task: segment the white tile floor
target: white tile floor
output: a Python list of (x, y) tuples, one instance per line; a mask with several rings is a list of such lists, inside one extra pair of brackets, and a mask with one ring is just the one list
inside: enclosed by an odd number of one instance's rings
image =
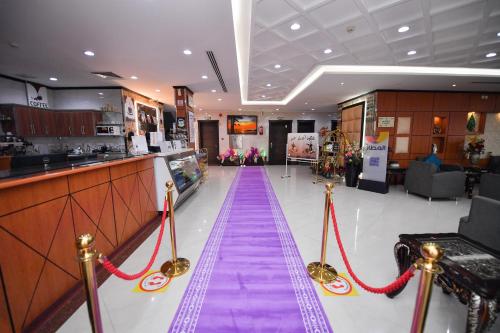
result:
[[(344, 246), (354, 270), (362, 280), (371, 285), (382, 286), (392, 281), (397, 273), (393, 252), (393, 247), (400, 233), (457, 232), (459, 217), (469, 214), (470, 200), (462, 198), (458, 201), (434, 201), (430, 203), (424, 198), (405, 194), (401, 186), (394, 186), (386, 196), (337, 185), (333, 195)], [(131, 292), (137, 282), (130, 282), (111, 277), (98, 289), (105, 332), (167, 332), (181, 298), (190, 278), (192, 270), (188, 274), (174, 280), (164, 293), (149, 294)], [(325, 297), (317, 285), (317, 291), (335, 333), (354, 332), (409, 332), (417, 285), (418, 274), (394, 300), (382, 295), (369, 294), (357, 287), (360, 295), (355, 297)], [(281, 179), (284, 169), (280, 166), (267, 166), (267, 171), (305, 263), (319, 260), (320, 253), (324, 194), (324, 184), (313, 184), (310, 170), (305, 166), (290, 166), (291, 178)], [(196, 264), (236, 171), (237, 167), (210, 167), (209, 180), (185, 203), (175, 212), (179, 255), (190, 260), (193, 268)], [(427, 321), (426, 332), (464, 332), (467, 308), (451, 296), (444, 295), (438, 287), (433, 294)], [(133, 274), (143, 268), (152, 252), (157, 235), (157, 230), (144, 242), (120, 268)], [(58, 331), (71, 333), (91, 332), (85, 303)], [(327, 262), (341, 272), (346, 272), (332, 233), (330, 231)], [(166, 232), (160, 253), (153, 268), (158, 269), (164, 261), (170, 258), (169, 240)], [(500, 323), (497, 322), (491, 332), (500, 331)]]

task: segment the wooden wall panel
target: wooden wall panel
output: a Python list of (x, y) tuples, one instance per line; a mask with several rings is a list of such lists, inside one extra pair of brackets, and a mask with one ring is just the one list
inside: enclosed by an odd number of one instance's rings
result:
[(412, 135), (427, 135), (427, 136), (431, 135), (432, 131), (432, 112), (415, 112), (413, 113), (412, 126)]
[(433, 111), (468, 111), (470, 107), (470, 93), (450, 93), (436, 92), (434, 96), (434, 104)]
[(467, 112), (450, 112), (449, 114), (448, 131), (448, 135), (465, 135), (466, 133), (467, 116)]
[(447, 138), (447, 143), (445, 152), (444, 157), (447, 160), (459, 160), (463, 159), (464, 155), (463, 151), (464, 149), (465, 136), (463, 135), (459, 135), (455, 136), (449, 135)]
[(11, 322), (10, 322), (8, 306), (7, 299), (7, 295), (4, 293), (5, 287), (3, 283), (3, 279), (1, 271), (1, 265), (0, 267), (0, 332), (10, 333), (14, 333), (12, 329)]
[(498, 113), (500, 113), (500, 94), (496, 94), (495, 110), (494, 111)]
[(412, 136), (411, 141), (411, 146), (410, 150), (412, 155), (411, 158), (413, 159), (417, 157), (418, 156), (425, 156), (430, 154), (431, 152), (431, 137), (427, 135), (422, 135), (424, 136)]
[(134, 173), (137, 172), (137, 165), (136, 161), (131, 163), (126, 163), (110, 167), (110, 171), (111, 177), (112, 180), (126, 176)]
[(148, 169), (150, 169), (154, 167), (153, 163), (153, 159), (145, 159), (147, 160), (143, 160), (137, 161), (137, 171), (142, 171)]
[(392, 112), (397, 111), (397, 94), (396, 92), (386, 91), (380, 91), (382, 92), (377, 92), (377, 112), (385, 112), (389, 111)]
[(397, 92), (397, 111), (433, 111), (433, 103), (434, 93), (426, 92)]
[(470, 105), (470, 111), (479, 112), (494, 112), (495, 108), (496, 101), (496, 97), (495, 94), (489, 93), (473, 93), (471, 94)]

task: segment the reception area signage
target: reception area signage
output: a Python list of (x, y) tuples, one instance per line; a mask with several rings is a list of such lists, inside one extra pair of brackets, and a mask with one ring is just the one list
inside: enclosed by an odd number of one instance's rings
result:
[(363, 148), (363, 175), (358, 188), (372, 191), (380, 193), (387, 193), (386, 180), (387, 161), (389, 140), (389, 132), (380, 132), (379, 136), (365, 136), (365, 145)]
[(287, 144), (287, 158), (294, 159), (313, 160), (317, 160), (319, 155), (319, 146), (318, 133), (288, 133)]

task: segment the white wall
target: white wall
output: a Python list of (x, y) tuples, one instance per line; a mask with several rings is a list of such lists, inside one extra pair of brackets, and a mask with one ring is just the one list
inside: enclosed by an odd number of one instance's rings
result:
[[(201, 112), (197, 111), (195, 115), (196, 120), (219, 120), (219, 144), (220, 154), (229, 148), (229, 136), (227, 133), (227, 115), (257, 115), (258, 119), (258, 126), (263, 126), (264, 130), (264, 135), (242, 135), (243, 147), (243, 151), (253, 146), (268, 152), (269, 124), (269, 120), (292, 120), (292, 132), (297, 132), (297, 120), (315, 120), (315, 132), (319, 132), (320, 128), (324, 127), (331, 128), (331, 120), (337, 119), (334, 113), (330, 113), (318, 112), (305, 112), (305, 116), (298, 112), (274, 112), (274, 115), (270, 112)], [(196, 135), (196, 146), (198, 149), (198, 125), (195, 121)]]
[(26, 87), (25, 83), (13, 80), (8, 79), (0, 76), (0, 104), (16, 104), (27, 105)]
[[(118, 112), (122, 112), (122, 102), (121, 95), (122, 97), (121, 89), (65, 89), (61, 90), (53, 90), (53, 96), (51, 108), (56, 109), (86, 109), (99, 110), (104, 106), (108, 104), (112, 106)], [(102, 96), (98, 94), (102, 92)]]

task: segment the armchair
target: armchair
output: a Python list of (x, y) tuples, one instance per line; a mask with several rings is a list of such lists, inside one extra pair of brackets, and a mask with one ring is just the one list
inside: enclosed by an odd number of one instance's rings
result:
[(496, 251), (500, 251), (500, 201), (478, 195), (478, 196), (473, 197), (470, 210), (469, 215), (465, 216), (460, 219), (458, 233), (462, 234)]
[(479, 195), (485, 197), (500, 201), (500, 174), (486, 173), (481, 176), (480, 181), (479, 191)]
[(407, 170), (405, 180), (404, 187), (407, 193), (412, 193), (428, 197), (430, 202), (434, 198), (455, 198), (460, 197), (464, 194), (465, 173), (461, 171), (457, 171), (437, 172), (436, 166), (432, 164), (420, 161), (411, 161)]

